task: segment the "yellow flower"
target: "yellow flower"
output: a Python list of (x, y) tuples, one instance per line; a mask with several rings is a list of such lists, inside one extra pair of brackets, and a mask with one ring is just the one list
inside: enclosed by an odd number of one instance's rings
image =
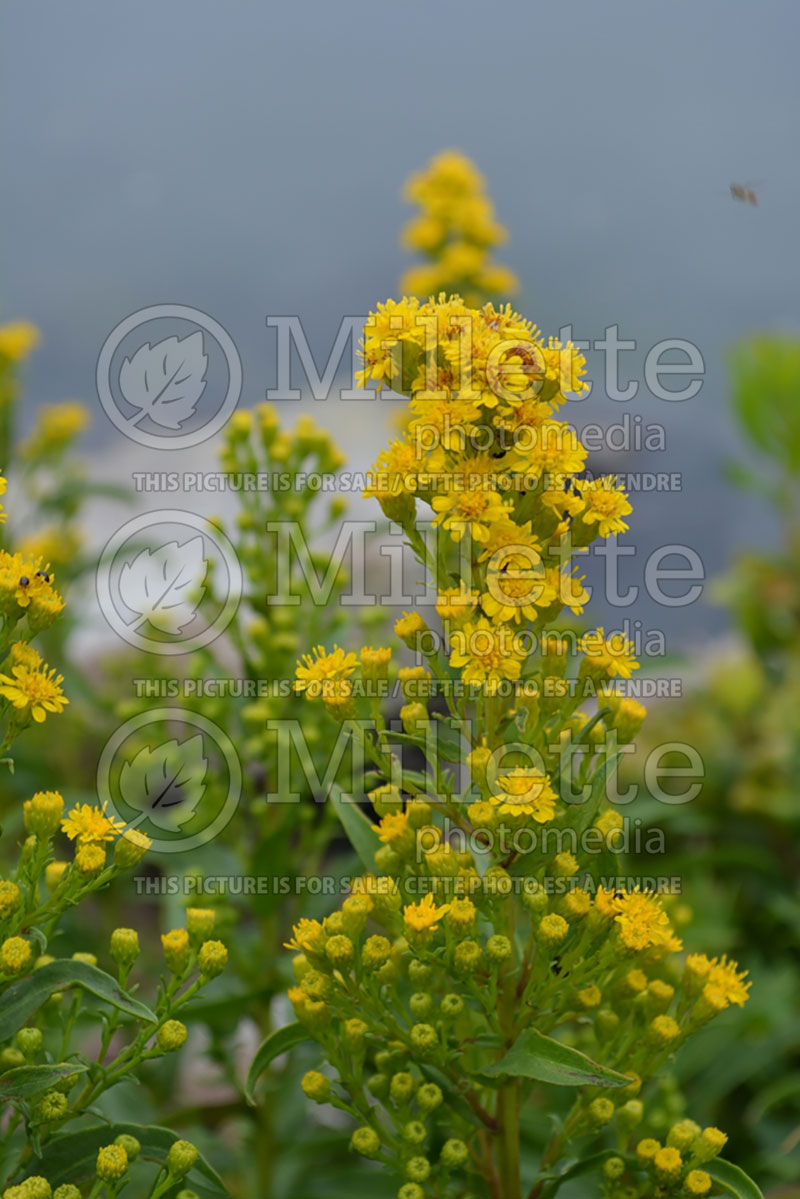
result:
[(477, 591), (470, 590), (462, 579), (457, 587), (446, 588), (437, 593), (436, 610), (442, 620), (453, 622), (462, 621), (467, 618), (474, 612), (479, 597)]
[(742, 1007), (749, 998), (750, 981), (745, 982), (747, 971), (739, 972), (737, 962), (729, 961), (724, 954), (720, 959), (713, 958), (708, 976), (708, 985), (718, 989), (725, 997), (728, 1004), (733, 1004)]
[(410, 649), (416, 650), (418, 636), (427, 629), (427, 625), (421, 616), (416, 612), (408, 613), (404, 612), (394, 625), (394, 632)]
[(500, 777), (498, 781), (501, 789), (491, 795), (491, 801), (499, 810), (500, 814), (531, 816), (537, 823), (545, 823), (554, 817), (557, 796), (551, 785), (548, 776), (534, 767), (530, 768), (516, 768), (508, 775)]
[(615, 898), (616, 918), (621, 941), (626, 948), (638, 952), (653, 946), (672, 944), (674, 937), (668, 918), (662, 907), (658, 897), (639, 891), (632, 891)]
[(484, 616), (473, 622), (469, 622), (461, 629), (453, 631), (451, 635), (452, 648), (449, 660), (451, 666), (462, 669), (462, 678), (465, 683), (485, 686), (487, 694), (496, 694), (503, 680), (516, 680), (520, 679), (522, 664), (528, 654), (516, 646), (512, 632), (507, 626), (493, 626)]
[(286, 944), (287, 948), (297, 950), (303, 953), (319, 953), (323, 952), (326, 939), (326, 934), (322, 925), (317, 920), (302, 918), (293, 928), (293, 939)]
[(80, 872), (89, 877), (93, 877), (101, 873), (106, 864), (106, 852), (105, 845), (95, 842), (79, 842), (75, 854), (75, 865)]
[(488, 541), (490, 527), (510, 512), (510, 507), (497, 492), (488, 489), (454, 490), (446, 494), (434, 496), (432, 505), (436, 513), (433, 524), (449, 532), (453, 541), (460, 541), (467, 530), (474, 542), (484, 543)]
[(29, 942), (20, 936), (13, 936), (5, 940), (0, 948), (0, 967), (4, 973), (11, 975), (19, 974), (25, 970), (32, 960), (32, 951)]
[(446, 904), (436, 907), (432, 893), (427, 893), (421, 901), (403, 907), (403, 918), (406, 929), (415, 932), (432, 932), (436, 930), (439, 922), (447, 913), (452, 905)]
[(19, 451), (22, 458), (30, 461), (57, 452), (85, 430), (89, 423), (89, 412), (84, 405), (76, 401), (51, 405), (45, 405), (39, 410), (37, 423), (28, 439), (21, 444)]
[(491, 559), (486, 578), (488, 590), (481, 598), (481, 605), (484, 611), (493, 621), (505, 623), (512, 621), (519, 623), (523, 620), (536, 621), (538, 614), (537, 608), (546, 609), (557, 599), (557, 592), (548, 578), (539, 556), (528, 551), (523, 555), (500, 551)]
[[(334, 646), (330, 654), (320, 644), (309, 654), (303, 655), (302, 661), (297, 661), (295, 688), (296, 693), (306, 691), (308, 699), (319, 698), (325, 691), (325, 685), (343, 680), (352, 674), (356, 667), (357, 661), (355, 654)], [(334, 694), (333, 689), (329, 688), (329, 693)]]
[(586, 656), (584, 663), (586, 669), (592, 673), (611, 678), (617, 677), (630, 678), (633, 671), (640, 667), (633, 656), (633, 643), (621, 633), (613, 633), (606, 637), (603, 627), (598, 627), (595, 631), (585, 634), (579, 642), (579, 647)]
[(112, 842), (116, 836), (125, 831), (124, 823), (106, 814), (104, 803), (100, 808), (84, 803), (73, 808), (61, 823), (62, 830), (70, 840), (76, 840), (81, 844)]
[(361, 649), (360, 656), (361, 669), (363, 678), (373, 680), (385, 680), (388, 675), (388, 669), (392, 653), (391, 647), (380, 647), (376, 648), (365, 646)]
[(581, 480), (579, 484), (580, 493), (584, 503), (581, 519), (584, 524), (597, 525), (597, 533), (601, 538), (627, 531), (628, 525), (623, 518), (633, 511), (627, 495), (618, 484), (616, 476), (609, 475), (600, 477), (594, 480)]
[(13, 363), (19, 362), (25, 359), (37, 345), (40, 340), (40, 334), (38, 330), (32, 323), (24, 321), (15, 321), (0, 327), (0, 356)]
[(22, 665), (12, 666), (11, 675), (0, 674), (0, 695), (7, 699), (20, 714), (22, 720), (27, 721), (30, 717), (37, 723), (43, 723), (48, 712), (60, 714), (69, 702), (61, 690), (62, 676), (44, 666), (33, 668)]

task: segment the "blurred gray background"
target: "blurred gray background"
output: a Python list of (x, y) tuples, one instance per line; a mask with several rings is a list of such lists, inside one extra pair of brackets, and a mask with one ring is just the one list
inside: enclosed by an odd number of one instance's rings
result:
[[(711, 575), (721, 570), (737, 547), (775, 535), (752, 498), (731, 491), (721, 477), (722, 461), (740, 450), (727, 407), (724, 351), (737, 337), (755, 330), (797, 330), (800, 92), (797, 56), (800, 9), (795, 0), (672, 0), (668, 3), (580, 0), (560, 4), (510, 0), (501, 7), (454, 0), (269, 4), (254, 0), (144, 0), (125, 6), (102, 0), (6, 0), (2, 18), (2, 154), (4, 189), (0, 318), (27, 317), (41, 326), (45, 341), (29, 367), (29, 404), (80, 396), (92, 405), (98, 468), (121, 474), (150, 466), (153, 454), (124, 442), (100, 409), (94, 389), (96, 355), (111, 328), (132, 311), (161, 301), (193, 305), (221, 321), (237, 343), (244, 367), (243, 405), (258, 402), (275, 379), (275, 342), (265, 325), (266, 314), (298, 314), (323, 363), (343, 314), (363, 313), (391, 293), (410, 258), (397, 243), (409, 211), (400, 197), (404, 178), (442, 148), (460, 147), (482, 168), (511, 241), (499, 252), (523, 280), (516, 304), (548, 333), (571, 321), (577, 337), (598, 338), (611, 323), (640, 347), (623, 358), (625, 378), (640, 378), (647, 347), (666, 336), (691, 339), (706, 357), (706, 381), (695, 400), (671, 405), (640, 392), (627, 406), (604, 400), (600, 380), (590, 404), (573, 406), (576, 423), (618, 420), (622, 409), (667, 426), (667, 452), (614, 462), (619, 469), (682, 471), (683, 491), (637, 497), (630, 541), (640, 562), (658, 543), (685, 542), (699, 550)], [(361, 464), (385, 438), (388, 406), (331, 402), (316, 405), (320, 421), (344, 433), (348, 453)], [(683, 646), (724, 628), (724, 617), (703, 601), (675, 613), (643, 601), (623, 615), (679, 631)], [(729, 184), (761, 180), (758, 209), (731, 200)], [(160, 456), (159, 469), (194, 469), (199, 450)]]

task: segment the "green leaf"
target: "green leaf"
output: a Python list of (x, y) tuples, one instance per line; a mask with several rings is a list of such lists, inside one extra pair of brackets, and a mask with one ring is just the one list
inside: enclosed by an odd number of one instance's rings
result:
[(62, 1063), (50, 1065), (32, 1065), (19, 1067), (5, 1072), (0, 1078), (0, 1099), (5, 1100), (21, 1099), (48, 1089), (64, 1079), (87, 1071), (88, 1066), (80, 1063)]
[(273, 1060), (298, 1045), (313, 1039), (304, 1026), (296, 1022), (273, 1032), (263, 1041), (254, 1058), (249, 1070), (245, 1087), (245, 1094), (249, 1102), (254, 1105), (254, 1089), (258, 1080)]
[(67, 959), (60, 959), (36, 970), (29, 976), (8, 988), (0, 997), (0, 1042), (10, 1039), (52, 994), (77, 985), (128, 1015), (148, 1023), (156, 1023), (156, 1017), (149, 1008), (123, 991), (112, 977), (99, 969), (86, 963)]
[(581, 1086), (618, 1087), (630, 1084), (630, 1078), (609, 1069), (595, 1062), (584, 1054), (540, 1033), (534, 1029), (528, 1029), (522, 1032), (517, 1040), (502, 1059), (482, 1069), (479, 1073), (492, 1077), (504, 1075), (529, 1078), (559, 1086)]
[[(35, 1170), (29, 1165), (26, 1172), (45, 1175), (53, 1188), (66, 1183), (77, 1183), (94, 1177), (98, 1150), (114, 1141), (119, 1135), (126, 1134), (135, 1137), (142, 1146), (140, 1158), (163, 1163), (172, 1144), (179, 1138), (177, 1134), (166, 1128), (123, 1123), (101, 1124), (78, 1132), (58, 1136), (49, 1141), (35, 1162)], [(201, 1154), (195, 1165), (186, 1176), (185, 1186), (203, 1199), (228, 1199), (229, 1194), (223, 1182)]]
[(599, 1169), (611, 1157), (621, 1157), (629, 1168), (636, 1168), (637, 1160), (634, 1155), (625, 1153), (615, 1149), (606, 1149), (574, 1163), (566, 1169), (556, 1178), (549, 1181), (545, 1193), (549, 1199), (553, 1197), (564, 1182)]
[(764, 1199), (761, 1190), (741, 1168), (731, 1163), (721, 1159), (715, 1159), (704, 1164), (703, 1167), (715, 1182), (722, 1188), (724, 1192), (738, 1199)]
[(381, 843), (369, 820), (359, 806), (353, 799), (345, 794), (338, 785), (334, 784), (331, 788), (330, 796), (337, 815), (353, 847), (366, 870), (370, 872), (375, 868), (375, 854)]

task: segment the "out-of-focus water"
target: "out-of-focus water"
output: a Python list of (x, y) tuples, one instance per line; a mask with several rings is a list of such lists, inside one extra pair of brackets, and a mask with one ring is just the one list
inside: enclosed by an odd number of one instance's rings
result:
[[(356, 0), (270, 5), (247, 0), (147, 0), (125, 7), (96, 0), (7, 0), (2, 35), (4, 211), (2, 315), (31, 317), (46, 335), (30, 369), (30, 404), (81, 395), (94, 405), (98, 468), (120, 475), (152, 465), (152, 454), (124, 442), (101, 413), (93, 388), (96, 357), (109, 330), (129, 312), (164, 301), (193, 305), (213, 315), (234, 336), (244, 364), (244, 404), (256, 402), (275, 378), (274, 345), (264, 324), (267, 314), (298, 313), (323, 362), (343, 314), (361, 313), (392, 292), (407, 260), (396, 239), (407, 212), (399, 195), (404, 177), (442, 147), (459, 146), (481, 165), (512, 240), (503, 253), (525, 283), (519, 306), (548, 332), (570, 321), (578, 337), (597, 338), (612, 323), (638, 347), (622, 358), (625, 377), (641, 379), (645, 350), (664, 337), (690, 338), (703, 352), (707, 375), (697, 398), (671, 404), (640, 392), (625, 406), (596, 394), (572, 412), (577, 423), (618, 421), (621, 410), (666, 427), (666, 452), (626, 458), (620, 469), (680, 471), (682, 491), (639, 496), (628, 542), (638, 549), (630, 578), (640, 582), (644, 559), (660, 544), (687, 543), (699, 550), (711, 575), (724, 567), (735, 547), (764, 536), (764, 512), (748, 497), (732, 494), (720, 478), (721, 462), (739, 449), (727, 410), (724, 350), (734, 339), (754, 329), (797, 329), (800, 84), (795, 60), (800, 11), (791, 0), (678, 0), (660, 5), (582, 0), (560, 5), (511, 0), (501, 8), (449, 0), (382, 5)], [(340, 432), (355, 460), (363, 463), (384, 435), (383, 405), (319, 403), (319, 420)], [(678, 632), (681, 645), (720, 627), (722, 617), (703, 602), (668, 610), (639, 597), (630, 616)], [(731, 200), (729, 183), (764, 180), (758, 209)], [(169, 454), (169, 469), (195, 469), (196, 451)]]

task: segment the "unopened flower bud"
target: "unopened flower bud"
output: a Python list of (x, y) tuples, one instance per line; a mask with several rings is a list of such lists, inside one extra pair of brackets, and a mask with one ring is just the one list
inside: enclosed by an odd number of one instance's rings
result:
[(331, 1085), (329, 1079), (319, 1071), (308, 1071), (301, 1080), (301, 1087), (306, 1096), (314, 1102), (321, 1104), (329, 1102), (331, 1092)]
[(546, 950), (555, 949), (563, 943), (569, 931), (569, 926), (563, 917), (554, 912), (543, 917), (539, 925), (538, 934), (538, 939)]
[(177, 1178), (182, 1177), (192, 1169), (199, 1156), (198, 1149), (190, 1142), (181, 1139), (175, 1141), (171, 1146), (168, 1152), (166, 1162), (170, 1175)]
[(123, 1147), (114, 1144), (99, 1149), (96, 1165), (96, 1172), (97, 1178), (104, 1182), (113, 1183), (119, 1182), (128, 1170), (128, 1159)]
[(376, 1131), (367, 1125), (354, 1131), (351, 1137), (350, 1145), (352, 1150), (367, 1158), (373, 1159), (379, 1156), (381, 1146), (380, 1139)]
[(185, 1025), (179, 1021), (170, 1019), (159, 1029), (156, 1038), (158, 1047), (164, 1052), (173, 1052), (181, 1048), (187, 1039), (187, 1030)]
[(138, 931), (127, 928), (118, 928), (112, 931), (110, 942), (110, 953), (113, 961), (119, 966), (125, 968), (130, 968), (138, 958), (140, 950)]

